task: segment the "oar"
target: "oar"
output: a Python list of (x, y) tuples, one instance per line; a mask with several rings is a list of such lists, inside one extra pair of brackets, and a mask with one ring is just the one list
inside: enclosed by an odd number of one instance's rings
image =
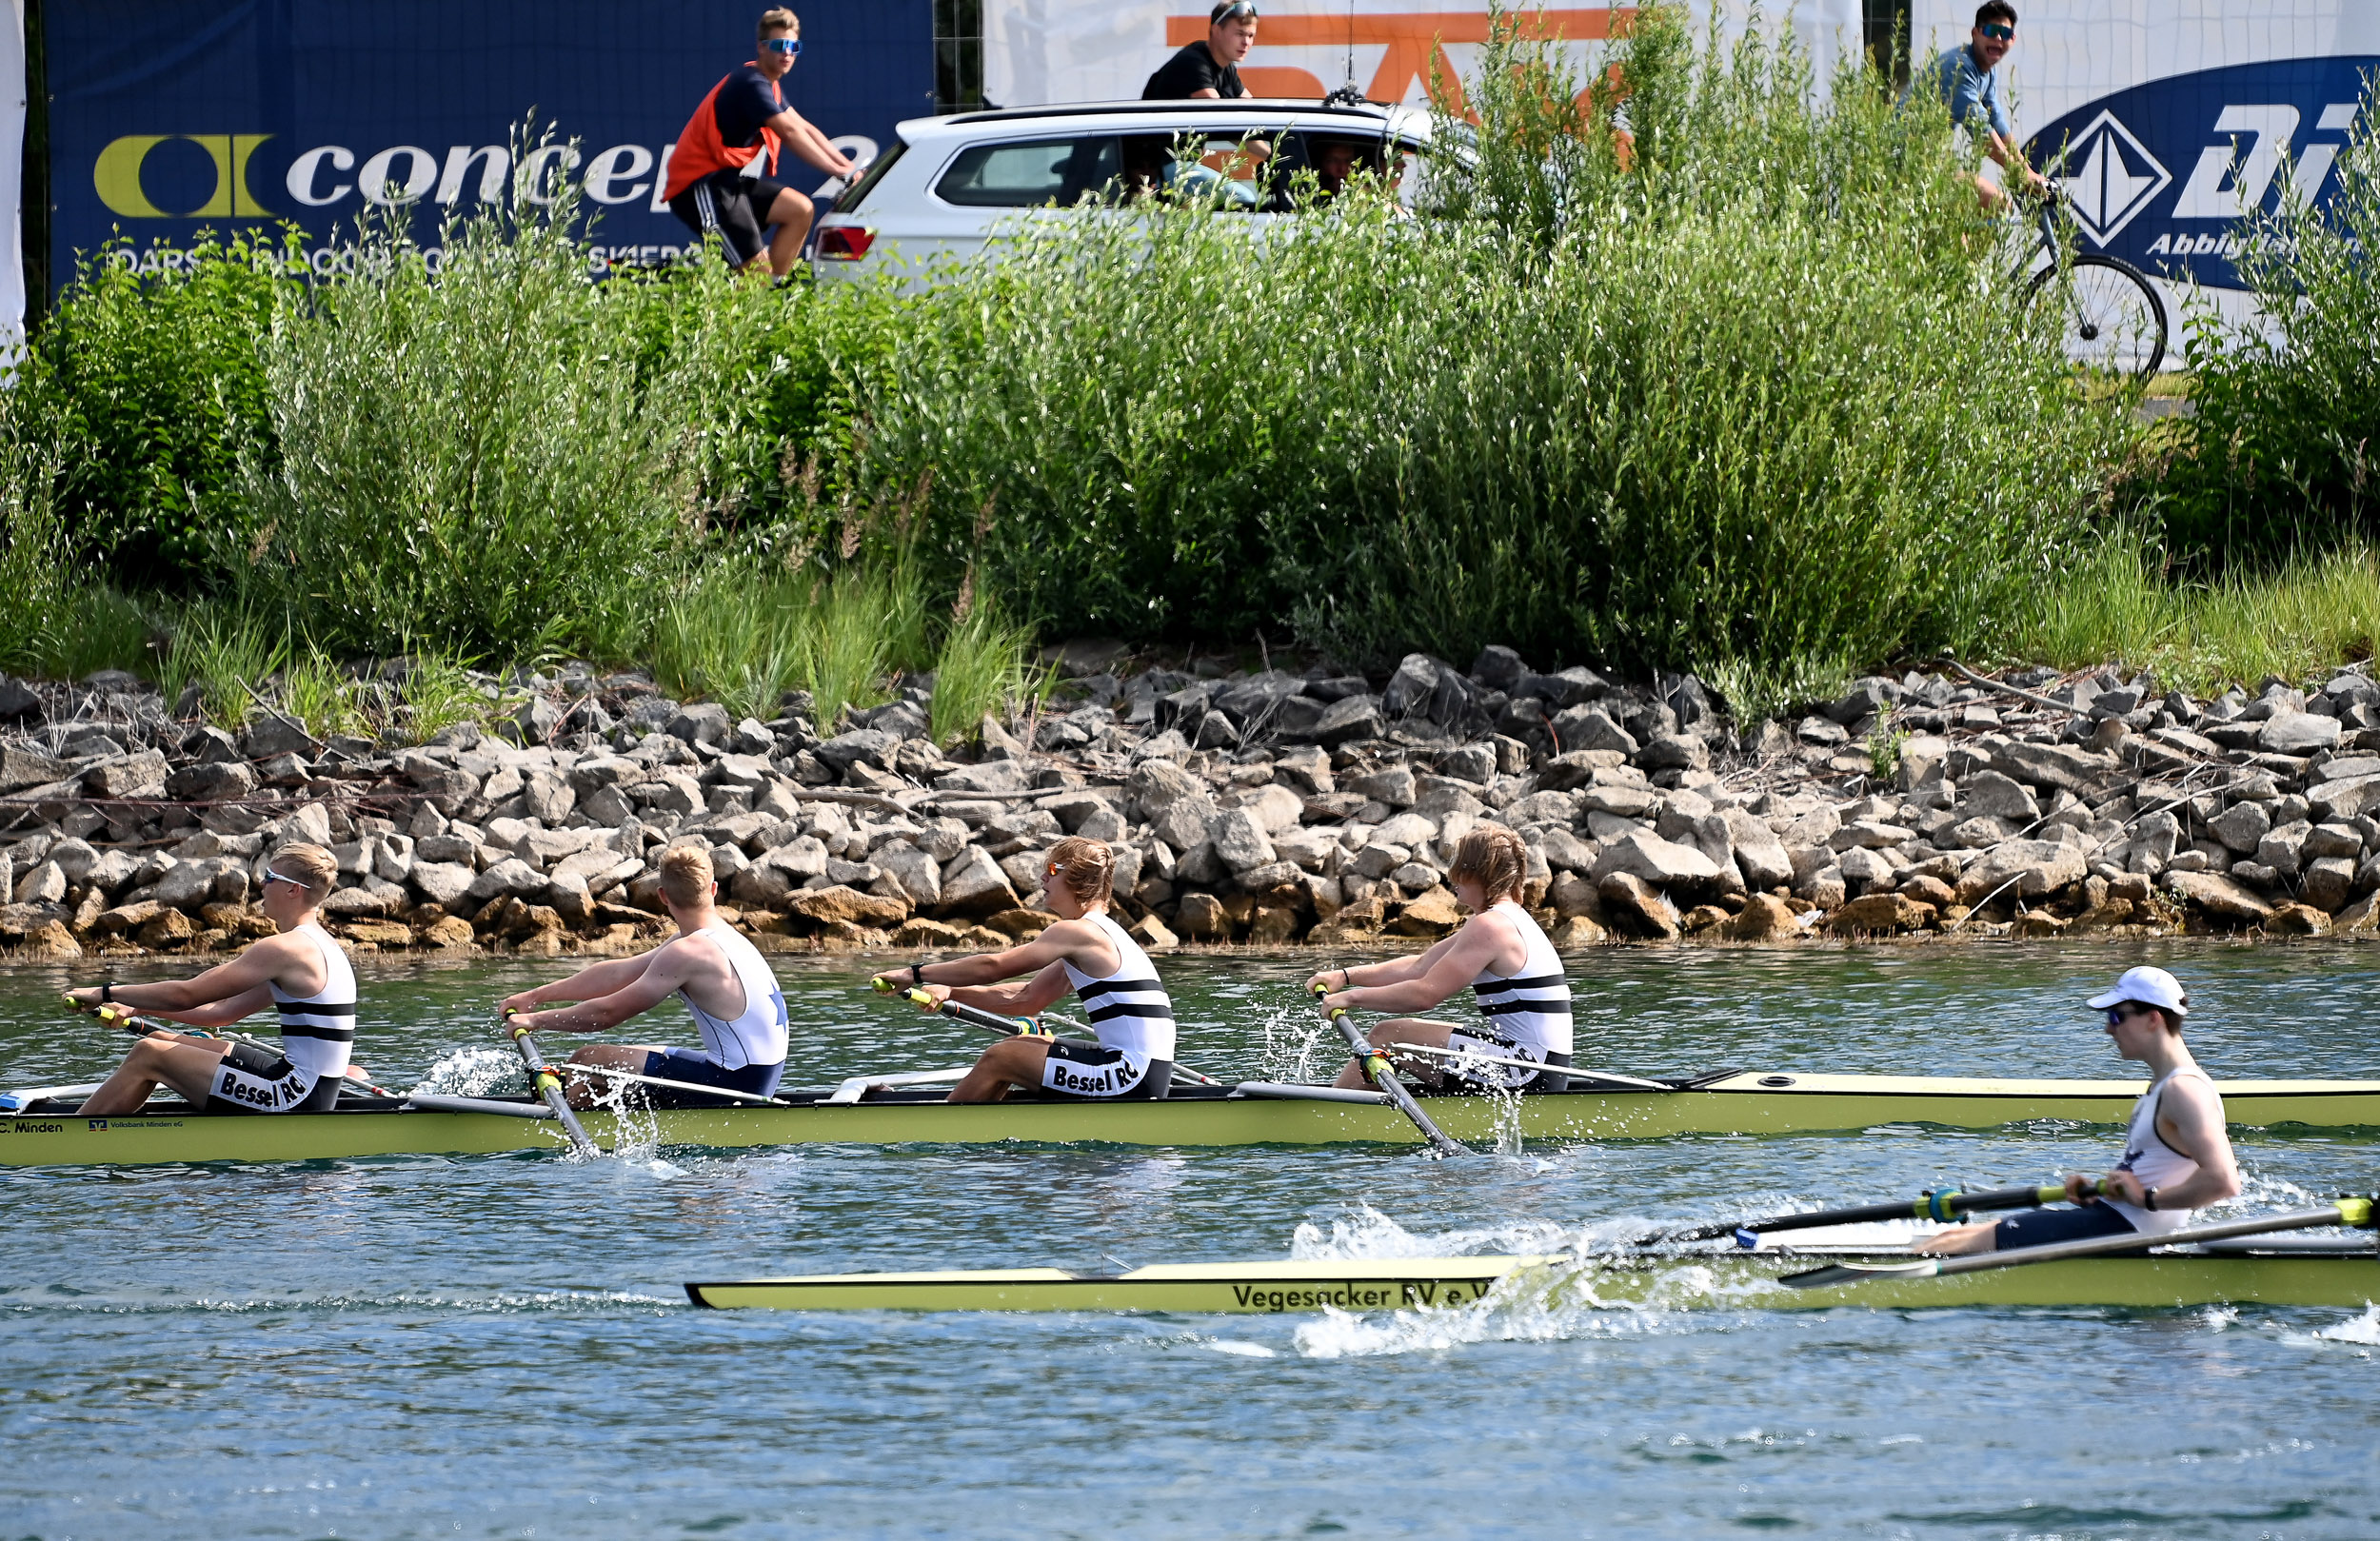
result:
[(1622, 1090), (1644, 1090), (1673, 1094), (1677, 1088), (1660, 1082), (1605, 1072), (1577, 1069), (1541, 1061), (1407, 1042), (1398, 1042), (1389, 1046), (1399, 1053), (1414, 1053), (1456, 1061), (1511, 1067), (1561, 1077), (1568, 1080), (1588, 1082), (1593, 1089)]
[(574, 1077), (603, 1077), (724, 1098), (742, 1103), (764, 1106), (785, 1106), (770, 1096), (724, 1088), (660, 1077), (605, 1067), (581, 1064), (566, 1066), (543, 1066), (545, 1072), (558, 1075), (565, 1073)]
[(1946, 1223), (1959, 1215), (2040, 1206), (2066, 1199), (2068, 1192), (2062, 1184), (2033, 1187), (2018, 1187), (1970, 1194), (1954, 1190), (1926, 1193), (1914, 1199), (1780, 1215), (1743, 1223), (1718, 1223), (1640, 1238), (1636, 1245), (1645, 1246), (1698, 1241), (1732, 1235), (1745, 1248), (1755, 1246), (1758, 1235), (1854, 1224), (1907, 1219), (1928, 1219)]
[[(1055, 1037), (1031, 1017), (1004, 1016), (988, 1010), (947, 999), (937, 1004), (929, 994), (915, 985), (903, 989), (880, 977), (871, 982), (878, 993), (893, 995), (921, 1007), (930, 1007), (954, 1020), (1005, 1037), (1031, 1036)], [(1173, 1066), (1171, 1079), (1178, 1083), (1215, 1087), (1227, 1084), (1178, 1064)], [(1074, 1027), (1082, 1025), (1046, 1012), (1042, 1015)]]
[(551, 1109), (578, 1153), (590, 1158), (600, 1156), (600, 1148), (586, 1133), (569, 1107), (559, 1079), (545, 1066), (527, 1030), (510, 1022), (518, 1008), (507, 1008), (503, 1012), (503, 1020), (530, 1077), (532, 1085)]
[[(1473, 1155), (1469, 1148), (1443, 1134), (1423, 1112), (1397, 1074), (1384, 1053), (1371, 1045), (1358, 1027), (1349, 1019), (1344, 1008), (1331, 1008), (1327, 1019), (1344, 1036), (1352, 1055), (1362, 1066), (1366, 1077), (1408, 1117), (1434, 1149), (1448, 1156)], [(1329, 993), (1319, 982), (1312, 988), (1315, 998), (1321, 999)]]
[(1880, 1279), (1916, 1279), (1997, 1270), (2037, 1263), (2132, 1252), (2318, 1227), (2374, 1228), (2372, 1198), (2345, 1195), (2332, 1206), (2274, 1215), (2153, 1234), (2132, 1233), (1994, 1253), (1929, 1257), (1908, 1263), (1889, 1264), (1845, 1263), (1784, 1276), (1779, 1282), (1799, 1289), (1822, 1288)]
[[(169, 1027), (109, 1002), (102, 1005), (93, 1014), (104, 1023), (139, 1037), (159, 1031), (185, 1033), (198, 1037), (253, 1044), (280, 1054), (280, 1049), (252, 1035), (228, 1029), (212, 1030), (183, 1024)], [(342, 1072), (343, 1079), (352, 1081), (377, 1096), (393, 1097), (395, 1094), (369, 1081), (367, 1072), (351, 1065)]]

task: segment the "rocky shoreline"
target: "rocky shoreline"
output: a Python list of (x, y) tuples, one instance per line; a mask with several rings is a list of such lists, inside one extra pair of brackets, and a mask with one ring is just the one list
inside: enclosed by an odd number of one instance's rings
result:
[(768, 722), (667, 699), (642, 677), (578, 667), (520, 679), (493, 732), (464, 725), (417, 747), (312, 735), (288, 717), (263, 714), (237, 735), (184, 718), (129, 674), (57, 685), (0, 679), (0, 949), (17, 960), (222, 950), (271, 929), (253, 900), (268, 852), (295, 840), (331, 847), (343, 874), (325, 917), (352, 949), (602, 954), (639, 950), (667, 931), (656, 873), (664, 848), (695, 840), (710, 849), (732, 920), (768, 951), (990, 948), (1033, 935), (1054, 918), (1040, 908), (1043, 852), (1066, 833), (1115, 845), (1121, 916), (1145, 945), (1365, 945), (1440, 937), (1459, 921), (1442, 876), (1458, 839), (1480, 820), (1518, 829), (1532, 851), (1527, 899), (1560, 947), (1679, 939), (1771, 944), (1831, 937), (2370, 931), (2380, 884), (2380, 685), (2358, 671), (2198, 700), (2109, 672), (1863, 678), (1842, 697), (1739, 733), (1692, 675), (1624, 685), (1579, 667), (1539, 675), (1507, 648), (1487, 648), (1467, 671), (1417, 653), (1386, 678), (1197, 666), (1133, 669), (1121, 645), (1086, 641), (1050, 653), (1063, 682), (1023, 721), (984, 721), (982, 749), (948, 756), (929, 740), (930, 679), (820, 735), (799, 692)]

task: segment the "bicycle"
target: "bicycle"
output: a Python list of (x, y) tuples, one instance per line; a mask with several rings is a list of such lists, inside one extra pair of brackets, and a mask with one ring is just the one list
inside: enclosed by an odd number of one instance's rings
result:
[[(2068, 358), (2087, 367), (2145, 382), (2154, 375), (2163, 361), (2169, 338), (2168, 316), (2162, 300), (2148, 275), (2130, 263), (2107, 254), (2068, 252), (2061, 263), (2062, 226), (2056, 212), (2065, 196), (2053, 182), (2048, 195), (2033, 200), (2041, 240), (2013, 271), (2012, 280), (2022, 282), (2027, 306), (2036, 304), (2063, 271), (2066, 275), (2064, 341)], [(2025, 276), (2046, 255), (2049, 264)]]

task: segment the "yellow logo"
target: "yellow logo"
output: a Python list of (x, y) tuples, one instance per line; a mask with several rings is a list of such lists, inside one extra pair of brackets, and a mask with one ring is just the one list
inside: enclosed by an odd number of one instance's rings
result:
[[(122, 136), (105, 148), (94, 162), (94, 188), (104, 204), (115, 213), (129, 218), (230, 217), (266, 215), (270, 212), (248, 190), (246, 172), (252, 151), (271, 137), (268, 134), (220, 134)], [(140, 186), (143, 164), (155, 146), (177, 137), (201, 146), (213, 160), (216, 175), (214, 189), (201, 207), (178, 213), (154, 207)]]

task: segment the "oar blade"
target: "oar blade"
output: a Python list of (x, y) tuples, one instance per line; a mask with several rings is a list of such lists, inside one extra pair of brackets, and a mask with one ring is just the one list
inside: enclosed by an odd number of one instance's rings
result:
[(1913, 1262), (1888, 1264), (1846, 1263), (1832, 1265), (1779, 1277), (1778, 1283), (1796, 1289), (1829, 1288), (1884, 1279), (1914, 1279), (1934, 1276), (1939, 1270), (1939, 1260), (1929, 1258)]

